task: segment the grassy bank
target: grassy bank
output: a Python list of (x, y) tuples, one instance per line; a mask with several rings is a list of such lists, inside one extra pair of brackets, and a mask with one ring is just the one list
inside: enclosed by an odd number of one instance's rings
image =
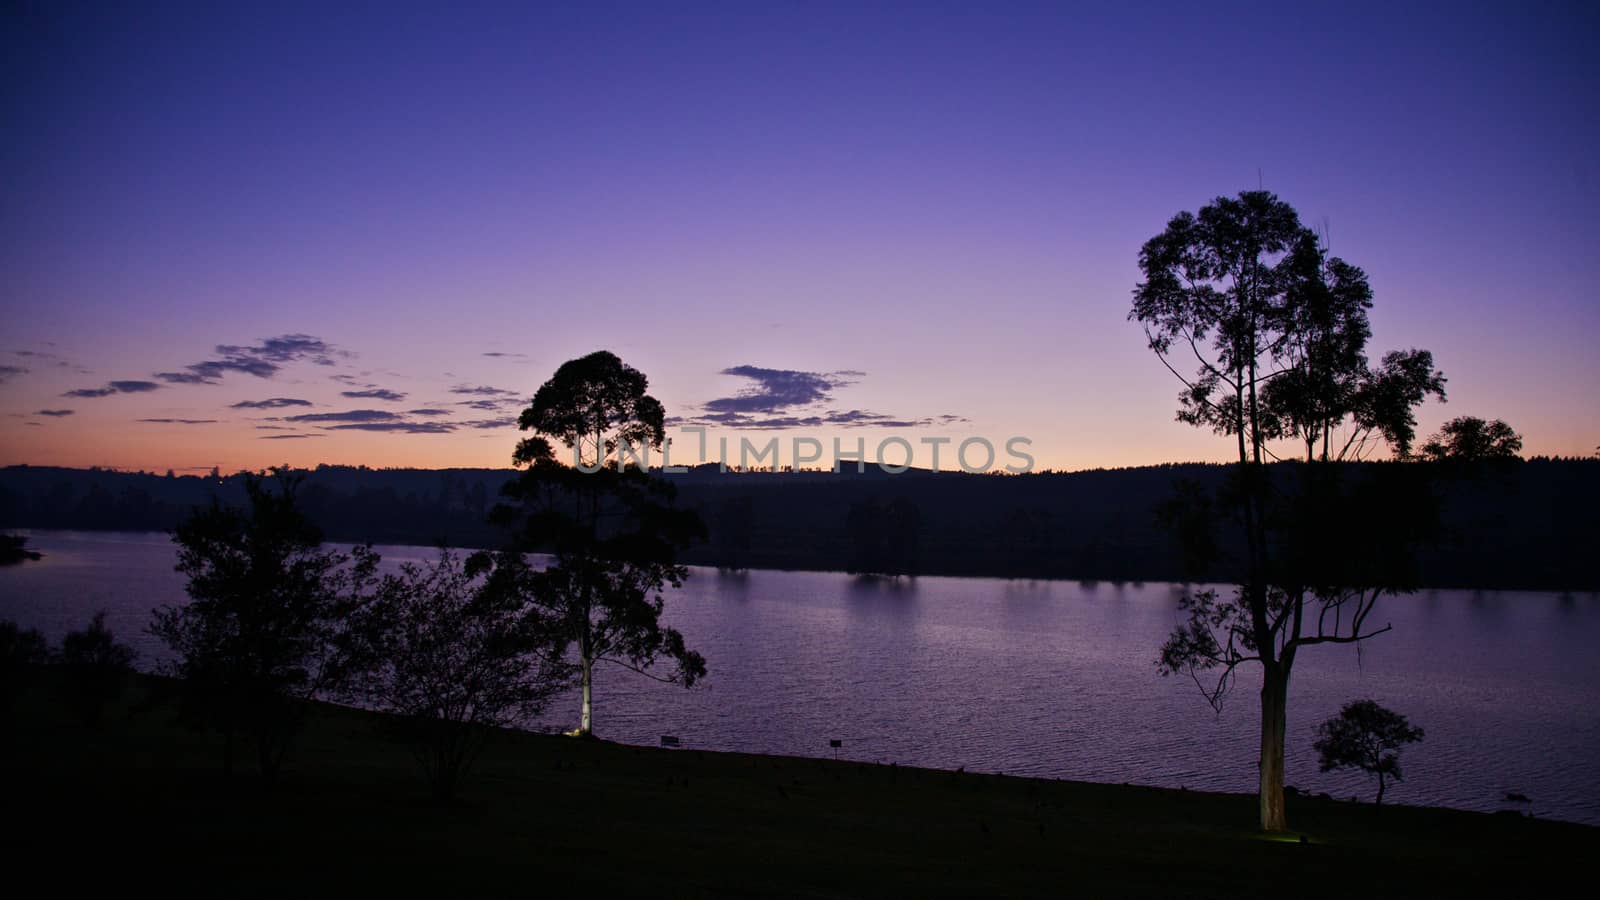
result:
[(95, 729), (76, 722), (59, 706), (51, 674), (41, 673), (19, 700), (5, 746), (12, 866), (36, 871), (58, 885), (109, 882), (125, 889), (204, 890), (217, 896), (330, 894), (472, 896), (508, 891), (520, 896), (908, 896), (953, 895), (1211, 896), (1427, 896), (1458, 888), (1529, 891), (1562, 874), (1573, 875), (1600, 846), (1600, 829), (1508, 816), (1294, 798), (1289, 814), (1310, 841), (1264, 839), (1253, 831), (1253, 797), (967, 774), (805, 759), (632, 747), (533, 734), (507, 734), (492, 744), (452, 806), (433, 804), (406, 751), (378, 736), (373, 715), (334, 707), (317, 707), (278, 787), (269, 792), (252, 776), (222, 777), (218, 741), (174, 726), (171, 709), (150, 702), (147, 679)]

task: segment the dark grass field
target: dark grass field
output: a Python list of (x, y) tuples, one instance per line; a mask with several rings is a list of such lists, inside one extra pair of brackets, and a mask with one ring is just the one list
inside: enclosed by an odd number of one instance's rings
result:
[(56, 890), (100, 887), (131, 895), (203, 892), (210, 896), (655, 896), (1157, 896), (1164, 897), (1529, 895), (1581, 876), (1600, 846), (1600, 829), (1512, 816), (1290, 798), (1295, 834), (1271, 839), (1254, 832), (1254, 797), (946, 772), (817, 760), (633, 747), (534, 734), (507, 733), (493, 742), (452, 805), (434, 803), (405, 749), (382, 738), (372, 714), (328, 706), (316, 707), (277, 787), (268, 791), (247, 768), (230, 780), (222, 775), (218, 740), (176, 727), (171, 709), (151, 702), (146, 679), (94, 729), (73, 720), (59, 705), (52, 673), (37, 673), (15, 707), (5, 751), (8, 870), (35, 873)]

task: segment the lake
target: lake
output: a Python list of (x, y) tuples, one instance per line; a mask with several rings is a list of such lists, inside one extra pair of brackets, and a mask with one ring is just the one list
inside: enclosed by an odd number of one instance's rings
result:
[[(685, 748), (830, 757), (829, 739), (842, 740), (841, 758), (983, 772), (1245, 792), (1256, 788), (1257, 680), (1247, 673), (1219, 716), (1187, 678), (1161, 678), (1154, 664), (1157, 648), (1180, 616), (1182, 586), (947, 578), (861, 579), (837, 573), (754, 571), (737, 575), (696, 568), (684, 588), (668, 596), (667, 617), (707, 659), (710, 675), (691, 691), (602, 665), (596, 669), (596, 733), (609, 739), (654, 746), (662, 735), (679, 735)], [(1393, 802), (1488, 810), (1514, 808), (1542, 816), (1600, 825), (1600, 596), (1521, 592), (1428, 591), (1383, 601), (1373, 618), (1395, 629), (1358, 647), (1313, 647), (1301, 652), (1291, 687), (1286, 781), (1304, 790), (1371, 799), (1373, 785), (1361, 774), (1317, 772), (1314, 727), (1349, 700), (1368, 696), (1407, 715), (1427, 736), (1403, 754), (1406, 780), (1388, 791)], [(154, 607), (186, 600), (172, 545), (165, 534), (25, 531), (44, 560), (0, 569), (0, 616), (41, 630), (54, 642), (104, 608), (111, 628), (140, 651), (145, 669), (164, 656), (163, 645), (143, 633)], [(579, 709), (575, 695), (560, 699), (534, 727), (572, 727)], [(429, 548), (381, 546), (386, 563), (429, 559)], [(1528, 796), (1529, 804), (1506, 802), (1508, 791)]]

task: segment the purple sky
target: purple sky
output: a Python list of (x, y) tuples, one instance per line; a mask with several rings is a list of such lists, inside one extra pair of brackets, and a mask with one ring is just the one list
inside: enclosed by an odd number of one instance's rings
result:
[[(1589, 455), (1600, 442), (1600, 302), (1596, 302), (1597, 14), (1584, 4), (1460, 10), (1389, 2), (1367, 6), (905, 4), (862, 13), (855, 4), (599, 6), (398, 12), (402, 4), (121, 5), (76, 10), (62, 2), (5, 14), (0, 269), (6, 325), (0, 350), (0, 462), (159, 468), (330, 463), (505, 466), (517, 433), (498, 426), (563, 360), (605, 347), (646, 372), (670, 415), (698, 418), (745, 391), (777, 390), (776, 415), (881, 424), (806, 426), (815, 437), (1030, 436), (1040, 466), (1076, 468), (1226, 457), (1229, 442), (1171, 421), (1177, 387), (1126, 319), (1139, 247), (1175, 213), (1261, 183), (1329, 232), (1335, 253), (1367, 269), (1376, 293), (1373, 350), (1426, 346), (1449, 377), (1450, 403), (1420, 412), (1423, 433), (1454, 414), (1505, 418), (1526, 435), (1528, 453)], [(161, 387), (70, 398), (63, 394), (141, 380)], [(156, 374), (203, 373), (211, 383), (169, 384)], [(309, 404), (235, 408), (275, 397)]]

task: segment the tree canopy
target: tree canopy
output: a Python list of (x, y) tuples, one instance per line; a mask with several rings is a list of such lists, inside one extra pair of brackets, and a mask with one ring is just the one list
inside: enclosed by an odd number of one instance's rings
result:
[(1478, 417), (1464, 416), (1449, 420), (1421, 446), (1421, 456), (1436, 461), (1474, 462), (1488, 460), (1516, 460), (1522, 448), (1522, 437), (1503, 420), (1486, 421)]

